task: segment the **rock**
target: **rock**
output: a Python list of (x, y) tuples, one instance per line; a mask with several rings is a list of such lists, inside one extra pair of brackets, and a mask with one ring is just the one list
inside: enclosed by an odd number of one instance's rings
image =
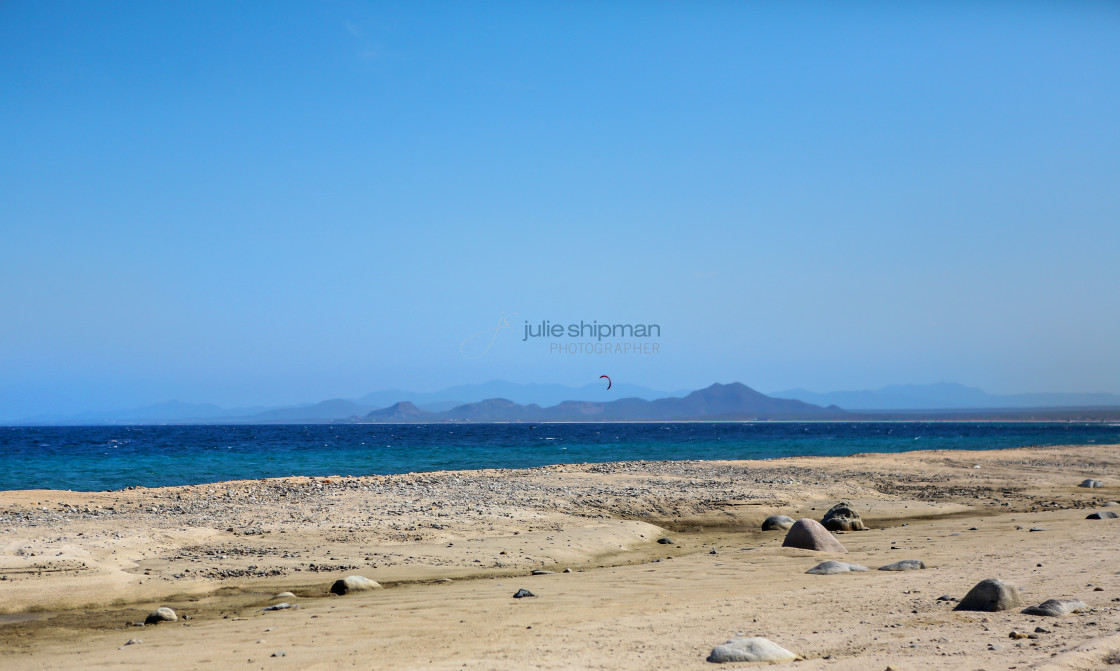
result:
[(341, 595), (345, 595), (352, 592), (367, 591), (381, 588), (380, 584), (365, 577), (356, 575), (337, 580), (331, 586), (329, 591), (334, 594)]
[(532, 570), (530, 575), (550, 575), (555, 574), (555, 572), (546, 570), (542, 570), (538, 569), (539, 570)]
[(535, 597), (536, 595), (529, 591), (525, 589), (519, 589), (513, 596), (513, 598), (519, 598), (517, 599), (528, 597)]
[(1023, 639), (1029, 637), (1029, 633), (1014, 630), (1009, 633), (1009, 638), (1014, 639)]
[(177, 621), (178, 618), (174, 610), (168, 607), (161, 607), (150, 613), (145, 619), (144, 624), (157, 624), (166, 621)]
[(1111, 519), (1120, 518), (1120, 514), (1112, 511), (1098, 511), (1087, 515), (1086, 519), (1092, 519), (1096, 520), (1101, 519)]
[(140, 644), (143, 642), (139, 639), (133, 638), (130, 638), (124, 645), (128, 646), (129, 645), (133, 645)]
[(1092, 479), (1085, 479), (1077, 486), (1085, 488), (1099, 488), (1104, 486), (1100, 480)]
[(764, 520), (761, 526), (762, 531), (779, 530), (787, 530), (791, 528), (795, 521), (790, 517), (783, 515), (771, 515)]
[(1033, 527), (1029, 529), (1029, 532), (1039, 532), (1046, 531), (1046, 529), (1038, 527)]
[(1120, 503), (1119, 503), (1115, 501), (1109, 501), (1101, 504), (1103, 508), (1104, 507), (1112, 507), (1120, 505)]
[(949, 595), (945, 594), (940, 596), (935, 600), (939, 601), (954, 601), (958, 600)]
[(657, 543), (662, 544), (674, 544), (674, 541), (667, 537), (663, 537), (658, 539), (657, 538)]
[(988, 650), (997, 651), (1002, 650), (1003, 646), (999, 644), (989, 644), (988, 646)]
[(1089, 609), (1088, 606), (1083, 602), (1077, 599), (1050, 599), (1037, 606), (1031, 606), (1026, 608), (1021, 612), (1024, 614), (1059, 617), (1067, 615), (1071, 613)]
[(919, 570), (927, 568), (926, 567), (923, 561), (910, 559), (912, 560), (901, 560), (885, 566), (880, 567), (878, 570), (885, 571), (900, 571)]
[(286, 652), (282, 650), (278, 650), (273, 653), (272, 653), (271, 657), (284, 657), (286, 656)]
[(827, 552), (848, 553), (843, 546), (820, 522), (807, 518), (803, 518), (794, 523), (783, 540), (783, 547), (791, 547), (816, 551)]
[(985, 611), (989, 612), (1005, 610), (1022, 606), (1018, 588), (1010, 582), (992, 578), (988, 578), (975, 585), (958, 604), (954, 610), (965, 611)]
[(860, 565), (835, 561), (825, 561), (813, 567), (806, 572), (807, 574), (822, 575), (829, 575), (854, 572), (865, 572), (869, 570), (865, 567)]
[(290, 592), (283, 592), (276, 594), (271, 597), (273, 600), (280, 599), (295, 598), (295, 594), (289, 591)]
[(733, 639), (712, 649), (706, 661), (714, 663), (739, 662), (758, 662), (775, 663), (796, 661), (802, 658), (767, 639), (759, 637)]
[(834, 531), (858, 531), (868, 529), (861, 520), (860, 515), (853, 510), (848, 503), (843, 502), (834, 506), (828, 510), (822, 519), (822, 523), (827, 530)]
[(569, 574), (573, 572), (571, 568), (569, 567), (570, 568), (565, 568), (562, 573), (567, 573)]
[(273, 605), (264, 608), (261, 610), (268, 611), (275, 611), (289, 609), (294, 608), (291, 604), (287, 602), (282, 603)]

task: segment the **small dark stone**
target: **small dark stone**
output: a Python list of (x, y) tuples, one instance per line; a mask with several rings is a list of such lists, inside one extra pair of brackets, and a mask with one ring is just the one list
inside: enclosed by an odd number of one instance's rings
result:
[(537, 596), (528, 590), (524, 589), (519, 589), (513, 596), (513, 598), (519, 598), (517, 599), (528, 597), (533, 597)]
[(657, 543), (665, 545), (666, 544), (674, 544), (674, 541), (667, 537), (664, 537), (657, 539)]

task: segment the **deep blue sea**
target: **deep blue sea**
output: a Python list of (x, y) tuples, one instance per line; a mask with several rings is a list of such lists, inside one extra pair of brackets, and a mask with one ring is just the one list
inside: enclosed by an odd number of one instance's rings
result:
[(938, 449), (974, 450), (1039, 445), (1120, 443), (1120, 425), (1105, 423), (1009, 423), (951, 422), (837, 423), (663, 423), (549, 424), (289, 425), (60, 427), (0, 427), (0, 490), (45, 488), (96, 491), (141, 485), (149, 487), (296, 475), (369, 475), (454, 469), (517, 468), (554, 464), (635, 460), (750, 459)]

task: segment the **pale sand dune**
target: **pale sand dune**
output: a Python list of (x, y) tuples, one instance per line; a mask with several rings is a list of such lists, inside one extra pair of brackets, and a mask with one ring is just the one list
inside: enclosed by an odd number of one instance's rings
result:
[[(310, 669), (684, 669), (718, 668), (703, 661), (712, 647), (738, 635), (766, 637), (805, 657), (798, 669), (1100, 669), (1120, 642), (1120, 520), (1084, 520), (1094, 505), (1120, 497), (1120, 453), (1115, 445), (978, 452), (935, 452), (755, 462), (655, 462), (319, 480), (299, 478), (91, 494), (47, 491), (0, 492), (0, 613), (0, 668), (124, 668), (128, 667)], [(840, 500), (849, 501), (872, 530), (838, 535), (850, 554), (838, 556), (780, 547), (784, 533), (755, 531), (769, 513), (815, 517)], [(1079, 597), (1093, 610), (1057, 619), (1017, 613), (957, 613), (939, 594), (958, 597), (987, 576), (1016, 582), (1027, 605), (1058, 597)], [(353, 573), (373, 578), (388, 588), (342, 597), (326, 596), (332, 580)], [(805, 575), (805, 571), (826, 558), (861, 564), (872, 571), (832, 576)], [(124, 626), (165, 603), (191, 619), (147, 627)], [(291, 590), (300, 609), (262, 612), (274, 593)], [(928, 569), (896, 573), (873, 570), (900, 559), (921, 559)], [(1033, 632), (1036, 625), (1051, 630), (1035, 639), (1009, 640), (1011, 630)], [(1076, 488), (1088, 476), (1105, 481), (1103, 489)], [(575, 572), (529, 577), (531, 569), (563, 570)], [(522, 586), (538, 597), (511, 599)]]

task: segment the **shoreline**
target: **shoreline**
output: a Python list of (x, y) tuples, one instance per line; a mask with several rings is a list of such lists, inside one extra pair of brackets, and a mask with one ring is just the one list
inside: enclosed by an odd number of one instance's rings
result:
[[(1110, 566), (1120, 545), (1113, 521), (1084, 521), (1085, 513), (1120, 496), (1120, 456), (1114, 444), (1070, 447), (868, 453), (843, 457), (787, 457), (756, 461), (641, 461), (352, 477), (296, 477), (98, 492), (0, 491), (0, 657), (22, 668), (82, 668), (78, 656), (114, 666), (158, 658), (174, 669), (201, 666), (214, 649), (256, 660), (261, 627), (275, 620), (288, 655), (274, 666), (335, 669), (354, 654), (374, 655), (388, 668), (414, 668), (412, 652), (431, 631), (426, 622), (440, 622), (455, 641), (434, 644), (430, 668), (706, 668), (705, 651), (739, 631), (766, 636), (806, 657), (797, 668), (876, 668), (869, 664), (924, 668), (1022, 668), (1120, 630), (1120, 578)], [(1019, 582), (1026, 600), (1077, 595), (1096, 610), (1087, 617), (1071, 616), (1041, 643), (1016, 649), (1001, 628), (1028, 624), (1020, 613), (957, 614), (933, 600), (944, 591), (958, 596), (986, 576)], [(839, 556), (780, 547), (784, 532), (761, 532), (758, 525), (769, 513), (816, 518), (842, 499), (855, 507), (871, 530), (837, 535), (851, 553)], [(358, 573), (386, 585), (376, 592), (330, 598), (325, 589), (337, 578)], [(123, 626), (163, 602), (193, 619), (141, 629)], [(803, 571), (825, 558), (866, 564), (872, 571), (852, 576), (807, 576)], [(894, 575), (873, 570), (891, 559), (925, 560), (929, 569)], [(262, 612), (273, 593), (292, 591), (300, 608), (277, 613)], [(913, 637), (915, 648), (879, 645), (885, 631)], [(363, 638), (369, 612), (387, 637)], [(328, 622), (345, 636), (324, 648), (320, 644)], [(539, 596), (516, 602), (508, 597), (522, 586)], [(1100, 490), (1076, 487), (1089, 476), (1106, 481)], [(839, 627), (829, 620), (844, 612), (861, 614)], [(544, 637), (544, 653), (524, 643)], [(143, 646), (120, 647), (136, 635)], [(527, 622), (513, 629), (512, 616)]]

